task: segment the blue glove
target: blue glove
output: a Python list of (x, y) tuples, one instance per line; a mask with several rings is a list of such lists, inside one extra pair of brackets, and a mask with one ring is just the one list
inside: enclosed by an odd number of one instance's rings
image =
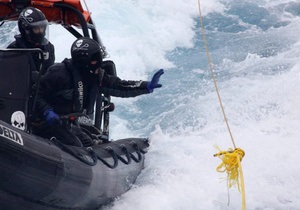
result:
[(155, 88), (159, 88), (163, 86), (160, 84), (158, 84), (159, 80), (161, 75), (164, 74), (164, 71), (165, 70), (161, 69), (157, 71), (153, 76), (151, 81), (147, 83), (147, 88), (150, 94), (151, 93), (152, 93)]
[(54, 112), (52, 108), (47, 110), (43, 113), (45, 119), (48, 124), (52, 126), (54, 125), (61, 124), (61, 121), (59, 115)]

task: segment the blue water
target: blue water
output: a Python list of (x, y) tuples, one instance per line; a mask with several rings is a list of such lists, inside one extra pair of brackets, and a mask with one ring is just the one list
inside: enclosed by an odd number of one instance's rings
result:
[[(197, 1), (164, 0), (156, 1), (138, 0), (134, 1), (126, 0), (120, 2), (108, 0), (97, 1), (87, 0), (102, 39), (112, 60), (116, 63), (118, 76), (124, 79), (149, 80), (156, 70), (164, 67), (165, 73), (161, 78), (162, 88), (156, 90), (151, 94), (129, 99), (112, 98), (117, 109), (111, 114), (111, 138), (115, 139), (132, 136), (137, 137), (149, 137), (151, 141), (150, 150), (146, 157), (145, 167), (132, 189), (118, 198), (110, 205), (102, 208), (106, 210), (141, 210), (186, 210), (190, 209), (209, 210), (234, 210), (242, 208), (241, 195), (236, 187), (226, 191), (226, 174), (215, 172), (220, 160), (212, 156), (216, 151), (214, 144), (225, 150), (233, 146), (221, 110), (210, 72), (201, 33)], [(245, 182), (246, 201), (247, 209), (263, 210), (300, 210), (300, 170), (298, 162), (300, 132), (299, 128), (300, 122), (300, 72), (300, 3), (290, 0), (257, 0), (249, 1), (227, 0), (200, 1), (206, 37), (212, 64), (223, 104), (234, 140), (236, 145), (244, 150), (246, 154), (242, 162)], [(50, 40), (55, 44), (57, 63), (69, 55), (69, 48), (75, 39), (57, 26), (50, 26)], [(13, 39), (2, 26), (0, 44), (3, 47)]]

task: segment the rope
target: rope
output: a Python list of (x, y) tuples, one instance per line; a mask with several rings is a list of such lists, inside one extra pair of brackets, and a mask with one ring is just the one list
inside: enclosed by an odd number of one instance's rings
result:
[(210, 69), (214, 84), (217, 94), (220, 105), (223, 115), (226, 125), (230, 135), (231, 140), (233, 144), (234, 148), (236, 148), (236, 146), (230, 128), (225, 112), (221, 99), (221, 98), (216, 81), (212, 65), (208, 48), (207, 43), (206, 37), (205, 35), (204, 28), (203, 24), (201, 11), (200, 6), (200, 0), (198, 0), (198, 5), (200, 20), (201, 29), (204, 42), (206, 53), (208, 60), (209, 67)]
[(240, 192), (242, 188), (239, 178), (239, 174), (240, 162), (244, 156), (245, 155), (244, 151), (239, 148), (237, 148), (234, 150), (230, 149), (227, 151), (222, 151), (218, 148), (220, 151), (219, 153), (215, 154), (214, 153), (214, 157), (219, 157), (222, 161), (222, 163), (218, 166), (216, 170), (219, 172), (224, 172), (226, 171), (228, 175), (228, 177), (229, 185), (228, 183), (229, 188), (230, 188), (235, 185), (237, 185)]
[(244, 210), (246, 209), (245, 194), (244, 180), (241, 163), (243, 157), (244, 157), (245, 153), (242, 149), (238, 148), (234, 150), (230, 149), (227, 151), (222, 151), (217, 147), (218, 148), (220, 152), (216, 154), (214, 154), (214, 157), (219, 157), (222, 161), (222, 163), (218, 166), (216, 170), (219, 172), (227, 172), (227, 176), (228, 180), (227, 184), (229, 189), (230, 188), (236, 185), (238, 186), (238, 190), (241, 192), (242, 196), (242, 209)]
[(231, 130), (228, 122), (221, 98), (216, 81), (215, 75), (213, 69), (211, 60), (207, 44), (203, 23), (201, 11), (200, 0), (198, 0), (198, 7), (200, 20), (201, 30), (205, 48), (209, 66), (213, 80), (215, 89), (217, 93), (218, 99), (222, 112), (228, 131), (230, 135), (231, 141), (234, 147), (234, 150), (230, 149), (227, 151), (221, 151), (213, 156), (221, 158), (222, 162), (217, 168), (217, 172), (227, 172), (228, 182), (228, 188), (232, 187), (233, 185), (237, 185), (239, 190), (242, 194), (242, 210), (246, 210), (245, 195), (244, 180), (242, 170), (241, 161), (245, 154), (244, 151), (239, 148), (236, 148), (236, 144), (235, 144)]

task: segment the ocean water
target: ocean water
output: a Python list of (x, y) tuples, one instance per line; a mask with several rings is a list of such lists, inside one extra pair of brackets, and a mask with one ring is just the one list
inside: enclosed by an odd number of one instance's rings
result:
[[(231, 210), (242, 209), (241, 194), (235, 186), (227, 191), (226, 174), (217, 172), (216, 167), (220, 164), (220, 160), (212, 155), (218, 152), (215, 145), (224, 150), (233, 147), (221, 110), (210, 72), (201, 33), (197, 0), (161, 0), (128, 0), (118, 1), (104, 0), (98, 1), (86, 0), (110, 59), (116, 63), (118, 76), (123, 79), (141, 80), (150, 80), (155, 71), (161, 68), (166, 70), (160, 81), (163, 87), (150, 94), (128, 99), (113, 98), (116, 108), (111, 115), (110, 138), (115, 139), (130, 137), (149, 137), (151, 145), (146, 157), (144, 169), (130, 190), (102, 209), (107, 210), (191, 210)], [(222, 101), (236, 146), (243, 149), (246, 154), (242, 161), (245, 186), (247, 210), (300, 210), (300, 169), (299, 165), (300, 133), (300, 70), (300, 3), (292, 0), (201, 0), (201, 8), (208, 47)], [(70, 56), (69, 50), (74, 38), (58, 26), (50, 26), (49, 38), (56, 48), (56, 62)], [(4, 48), (13, 39), (4, 24), (0, 29), (2, 36), (0, 44)], [(7, 27), (17, 32), (13, 24)]]

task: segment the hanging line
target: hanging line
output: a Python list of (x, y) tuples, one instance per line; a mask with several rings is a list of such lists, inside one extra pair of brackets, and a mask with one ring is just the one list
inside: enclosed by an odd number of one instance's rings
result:
[(226, 125), (230, 135), (231, 140), (233, 144), (234, 148), (236, 148), (236, 147), (231, 130), (226, 116), (224, 108), (222, 103), (221, 98), (216, 81), (215, 76), (212, 65), (208, 48), (207, 43), (206, 37), (205, 35), (204, 28), (203, 24), (201, 11), (200, 6), (200, 0), (198, 0), (198, 6), (200, 17), (200, 22), (202, 34), (203, 39), (205, 48), (208, 61), (209, 66), (213, 80), (216, 92), (217, 92), (217, 94), (220, 105), (223, 115)]
[(201, 30), (205, 48), (209, 66), (213, 80), (215, 89), (216, 90), (219, 102), (223, 115), (232, 143), (234, 147), (234, 150), (230, 149), (227, 151), (221, 151), (213, 156), (218, 157), (223, 161), (217, 168), (217, 172), (227, 172), (228, 180), (228, 186), (229, 188), (237, 183), (239, 191), (242, 193), (242, 209), (245, 210), (246, 208), (245, 195), (244, 180), (242, 170), (241, 162), (243, 157), (244, 157), (245, 153), (242, 149), (236, 147), (230, 127), (227, 119), (223, 105), (221, 99), (213, 69), (209, 52), (206, 39), (203, 23), (200, 4), (200, 0), (198, 0), (198, 7), (200, 20)]

